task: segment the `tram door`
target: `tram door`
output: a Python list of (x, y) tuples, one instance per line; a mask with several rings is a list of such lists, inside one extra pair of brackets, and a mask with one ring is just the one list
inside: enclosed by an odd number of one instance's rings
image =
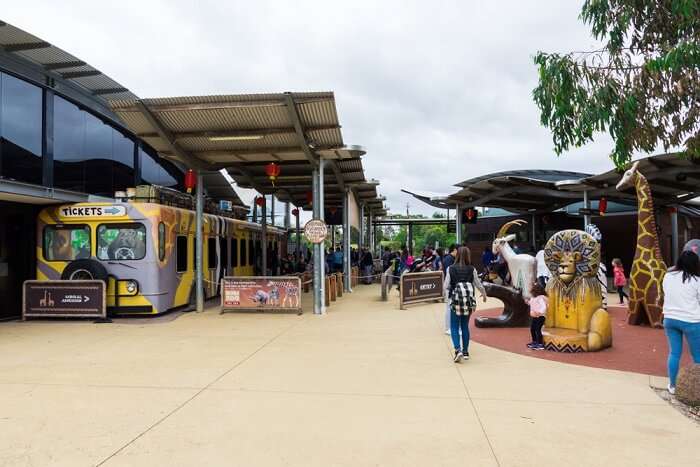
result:
[(36, 258), (36, 217), (41, 207), (24, 204), (4, 202), (0, 201), (0, 305), (0, 320), (21, 316), (23, 281), (35, 278)]

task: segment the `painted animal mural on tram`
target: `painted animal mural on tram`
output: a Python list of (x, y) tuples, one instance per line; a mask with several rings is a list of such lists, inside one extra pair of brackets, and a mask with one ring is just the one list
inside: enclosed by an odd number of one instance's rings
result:
[[(41, 280), (74, 279), (103, 279), (107, 284), (107, 305), (109, 313), (124, 314), (158, 314), (173, 309), (193, 305), (195, 293), (195, 213), (190, 210), (150, 203), (81, 203), (44, 209), (38, 217), (37, 278)], [(261, 254), (261, 225), (215, 215), (204, 214), (203, 260), (205, 275), (204, 295), (207, 299), (219, 295), (220, 279), (226, 275), (252, 276), (259, 271)], [(268, 227), (268, 252), (270, 257), (286, 251), (286, 236), (283, 229)]]

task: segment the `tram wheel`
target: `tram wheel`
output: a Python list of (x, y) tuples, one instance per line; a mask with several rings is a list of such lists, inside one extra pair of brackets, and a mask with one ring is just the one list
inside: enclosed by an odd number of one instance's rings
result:
[(61, 280), (100, 280), (107, 281), (108, 275), (106, 268), (102, 264), (95, 260), (91, 259), (78, 259), (69, 263), (61, 274)]

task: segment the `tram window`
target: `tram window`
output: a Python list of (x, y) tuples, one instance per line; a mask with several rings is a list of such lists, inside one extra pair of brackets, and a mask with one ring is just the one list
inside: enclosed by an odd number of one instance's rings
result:
[(188, 238), (185, 236), (178, 236), (176, 240), (176, 264), (177, 272), (184, 272), (188, 270)]
[(221, 258), (222, 266), (225, 270), (228, 269), (229, 265), (228, 254), (228, 243), (226, 238), (225, 237), (221, 237), (219, 238), (220, 246)]
[(44, 228), (43, 245), (43, 250), (44, 258), (48, 261), (67, 261), (90, 258), (91, 253), (90, 228), (85, 225), (77, 225), (63, 226), (51, 225)]
[(161, 221), (158, 226), (158, 252), (160, 261), (163, 261), (165, 257), (166, 241), (166, 233), (165, 224)]
[(236, 267), (239, 265), (238, 262), (238, 239), (232, 237), (231, 242), (231, 267)]
[(120, 224), (102, 224), (98, 226), (97, 233), (97, 257), (102, 260), (135, 260), (144, 259), (146, 252), (146, 227), (140, 223), (122, 223)]
[(207, 242), (208, 258), (208, 268), (213, 269), (217, 267), (218, 262), (217, 261), (216, 249), (216, 244), (217, 238), (208, 238)]
[(248, 241), (247, 239), (242, 239), (241, 241), (240, 252), (240, 262), (237, 264), (241, 266), (245, 266), (247, 265)]

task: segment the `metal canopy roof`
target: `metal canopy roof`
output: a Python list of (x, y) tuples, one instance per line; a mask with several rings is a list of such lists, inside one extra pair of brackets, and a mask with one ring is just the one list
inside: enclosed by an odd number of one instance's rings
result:
[(114, 80), (88, 64), (65, 51), (33, 35), (5, 22), (0, 21), (0, 50), (6, 53), (15, 55), (38, 66), (48, 73), (79, 86), (94, 96), (106, 98), (135, 98), (134, 94)]
[(217, 200), (227, 200), (232, 202), (234, 209), (238, 209), (248, 211), (248, 207), (243, 202), (237, 193), (226, 178), (219, 172), (215, 171), (213, 172), (205, 172), (202, 174), (203, 178), (203, 182), (208, 196)]
[[(324, 184), (324, 202), (329, 207), (340, 207), (345, 187), (359, 187), (366, 182), (361, 157), (366, 151), (358, 146), (344, 146), (333, 92), (287, 93), (179, 97), (148, 99), (123, 99), (110, 101), (111, 108), (132, 130), (165, 157), (176, 159), (193, 168), (208, 170), (226, 169), (239, 186), (254, 189), (263, 194), (274, 194), (282, 201), (288, 201), (300, 207), (308, 207), (307, 194), (312, 188), (312, 170), (319, 165), (319, 158), (325, 159)], [(265, 166), (273, 161), (280, 166), (281, 172), (274, 185), (265, 173)], [(376, 197), (376, 187), (373, 192), (356, 191), (360, 202), (372, 202)]]
[[(615, 169), (598, 175), (592, 175), (574, 172), (547, 170), (520, 170), (494, 173), (470, 179), (455, 185), (462, 188), (457, 192), (446, 197), (427, 197), (403, 190), (431, 206), (448, 209), (459, 203), (466, 207), (475, 206), (500, 208), (517, 213), (531, 213), (552, 211), (582, 199), (583, 191), (587, 191), (590, 199), (605, 197), (610, 200), (631, 203), (636, 203), (636, 196), (633, 188), (620, 192), (615, 187), (622, 176), (621, 172)], [(652, 156), (640, 159), (638, 169), (649, 181), (655, 201), (658, 206), (664, 206), (680, 204), (700, 196), (700, 159), (682, 159), (675, 153)]]

